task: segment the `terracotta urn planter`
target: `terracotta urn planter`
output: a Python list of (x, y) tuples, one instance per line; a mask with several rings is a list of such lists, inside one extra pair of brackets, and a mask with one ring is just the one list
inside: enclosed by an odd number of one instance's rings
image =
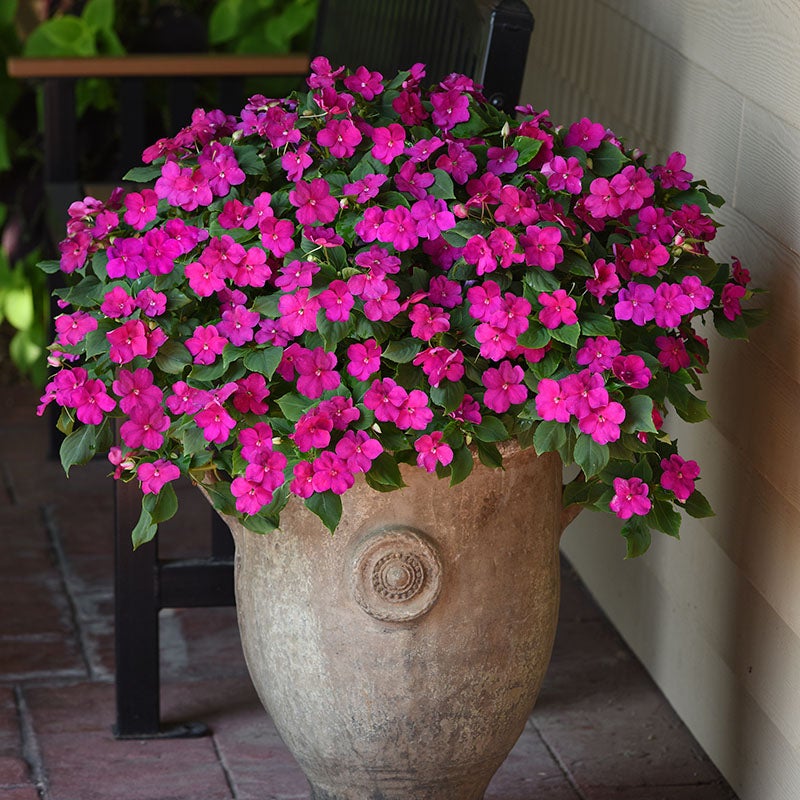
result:
[(228, 518), (236, 543), (236, 596), (243, 646), (250, 673), (262, 701), (311, 784), (313, 800), (478, 800), (519, 736), (532, 709), (551, 655), (559, 601), (558, 542), (561, 530), (561, 462), (555, 454), (539, 457), (530, 449), (506, 455), (506, 470), (492, 470), (478, 464), (465, 483), (452, 487), (419, 469), (404, 468), (405, 489), (379, 494), (362, 482), (343, 496), (343, 518), (333, 537), (299, 501), (292, 501), (281, 516), (281, 529), (265, 536), (254, 533)]

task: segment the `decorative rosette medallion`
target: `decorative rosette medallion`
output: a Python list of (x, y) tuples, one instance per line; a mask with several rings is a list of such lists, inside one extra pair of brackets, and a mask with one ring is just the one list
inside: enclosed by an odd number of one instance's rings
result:
[(355, 599), (365, 612), (382, 621), (403, 622), (415, 619), (428, 612), (438, 598), (441, 585), (441, 566), (439, 557), (428, 539), (413, 529), (401, 526), (385, 528), (367, 537), (357, 549), (353, 562), (352, 587)]

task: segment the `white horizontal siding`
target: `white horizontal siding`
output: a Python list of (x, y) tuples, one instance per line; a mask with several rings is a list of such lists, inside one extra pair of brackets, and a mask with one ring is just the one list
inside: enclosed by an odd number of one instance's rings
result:
[(588, 116), (660, 159), (674, 149), (687, 154), (688, 168), (728, 200), (713, 253), (722, 261), (736, 254), (769, 294), (764, 299), (771, 316), (748, 343), (722, 341), (711, 333), (711, 374), (705, 392), (714, 420), (699, 427), (671, 421), (684, 455), (701, 463), (704, 491), (718, 512), (716, 518), (686, 521), (680, 543), (660, 536), (643, 560), (624, 562), (624, 546), (614, 519), (584, 513), (564, 538), (564, 550), (612, 619), (743, 800), (796, 800), (800, 795), (800, 519), (800, 449), (796, 422), (800, 405), (800, 17), (800, 4), (792, 0), (563, 0), (557, 3), (531, 2), (537, 22), (522, 97), (539, 109), (549, 108), (558, 123)]

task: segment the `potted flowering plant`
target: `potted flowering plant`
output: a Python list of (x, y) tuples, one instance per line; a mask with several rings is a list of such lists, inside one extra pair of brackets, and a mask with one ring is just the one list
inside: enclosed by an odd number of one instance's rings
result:
[[(696, 485), (698, 465), (683, 458), (661, 423), (670, 411), (693, 423), (709, 416), (697, 393), (709, 356), (701, 325), (711, 324), (724, 336), (743, 337), (758, 314), (739, 305), (752, 294), (746, 270), (714, 261), (707, 249), (717, 229), (710, 212), (723, 201), (689, 173), (679, 152), (653, 168), (605, 128), (586, 118), (564, 128), (526, 106), (516, 121), (489, 105), (469, 77), (455, 75), (425, 91), (421, 64), (389, 80), (363, 67), (348, 75), (320, 58), (313, 61), (308, 93), (281, 100), (253, 96), (237, 118), (198, 110), (179, 135), (153, 144), (126, 178), (143, 185), (102, 203), (90, 198), (72, 205), (60, 260), (42, 265), (67, 276), (51, 361), (59, 369), (46, 389), (40, 410), (53, 400), (61, 407), (62, 460), (66, 470), (107, 450), (117, 479), (140, 482), (144, 501), (133, 544), (149, 540), (178, 506), (171, 482), (183, 473), (202, 485), (215, 506), (244, 529), (264, 534), (283, 527), (287, 506), (305, 506), (338, 536), (344, 500), (356, 485), (381, 493), (405, 487), (413, 470), (456, 488), (476, 470), (501, 471), (508, 443), (542, 457), (560, 473), (561, 465), (577, 465), (577, 477), (563, 488), (563, 506), (611, 511), (621, 519), (629, 557), (647, 549), (651, 528), (677, 537), (682, 511), (699, 517), (712, 512)], [(414, 562), (374, 558), (369, 569), (384, 569), (390, 606), (422, 572), (439, 574), (438, 557), (427, 550)]]

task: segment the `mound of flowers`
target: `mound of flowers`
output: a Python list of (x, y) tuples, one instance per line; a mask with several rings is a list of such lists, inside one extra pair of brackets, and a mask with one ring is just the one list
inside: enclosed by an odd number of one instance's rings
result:
[(681, 509), (698, 517), (712, 512), (697, 487), (698, 465), (682, 457), (661, 424), (671, 410), (692, 423), (708, 417), (697, 391), (710, 355), (699, 324), (712, 324), (725, 336), (743, 338), (760, 313), (740, 306), (753, 293), (746, 270), (713, 260), (707, 248), (717, 229), (710, 212), (723, 201), (689, 173), (679, 152), (653, 167), (601, 125), (586, 119), (562, 128), (527, 106), (515, 120), (489, 105), (471, 79), (457, 74), (426, 90), (422, 64), (389, 80), (363, 67), (349, 74), (317, 58), (304, 93), (277, 100), (254, 95), (237, 117), (197, 109), (188, 127), (146, 149), (142, 165), (127, 174), (135, 189), (72, 204), (60, 259), (41, 266), (66, 274), (50, 361), (57, 370), (46, 388), (39, 413), (53, 400), (61, 407), (62, 460), (66, 470), (106, 451), (117, 479), (140, 482), (144, 501), (133, 544), (147, 541), (178, 506), (172, 482), (182, 474), (206, 485), (216, 506), (259, 533), (273, 530), (290, 495), (298, 497), (334, 531), (341, 514), (341, 497), (360, 475), (379, 492), (403, 486), (399, 463), (413, 464), (455, 485), (469, 475), (476, 460), (501, 469), (500, 443), (510, 439), (578, 466), (578, 477), (565, 487), (564, 503), (614, 512), (623, 522), (630, 556), (646, 550), (652, 528), (677, 536)]

